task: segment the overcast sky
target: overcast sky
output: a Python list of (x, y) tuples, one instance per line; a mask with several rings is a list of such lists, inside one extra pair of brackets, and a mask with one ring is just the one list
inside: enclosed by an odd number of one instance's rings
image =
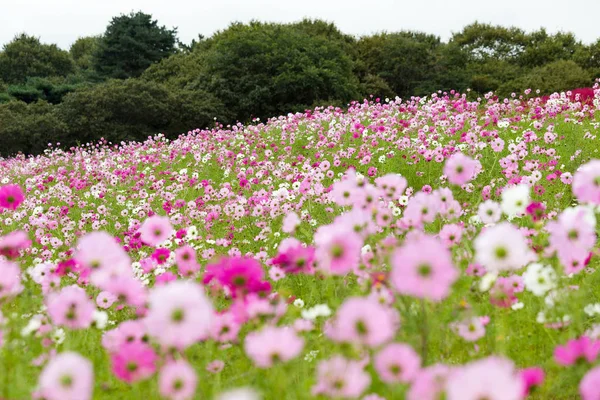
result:
[(184, 42), (189, 42), (200, 33), (208, 37), (217, 30), (226, 28), (230, 22), (252, 20), (287, 22), (299, 20), (305, 17), (319, 18), (334, 22), (344, 32), (359, 35), (382, 31), (393, 31), (408, 29), (434, 33), (446, 39), (465, 25), (475, 21), (517, 26), (528, 31), (544, 26), (551, 32), (572, 30), (581, 41), (589, 43), (600, 37), (600, 0), (378, 0), (211, 0), (0, 0), (0, 45), (10, 41), (17, 33), (24, 32), (38, 36), (46, 43), (56, 43), (66, 50), (78, 37), (101, 34), (112, 17), (124, 13), (141, 10), (154, 16), (160, 24), (178, 28), (179, 38)]

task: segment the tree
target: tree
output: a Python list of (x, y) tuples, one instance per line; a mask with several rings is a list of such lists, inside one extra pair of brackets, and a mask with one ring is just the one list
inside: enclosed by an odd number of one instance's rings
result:
[(177, 40), (176, 29), (168, 29), (164, 26), (159, 26), (157, 21), (152, 19), (153, 16), (138, 12), (113, 18), (99, 42), (93, 64), (96, 70), (103, 76), (121, 79), (132, 77), (138, 77), (151, 65), (175, 53)]
[(542, 66), (555, 61), (562, 60), (571, 60), (574, 56), (583, 46), (581, 42), (577, 40), (572, 33), (564, 33), (560, 32), (553, 35), (548, 35), (544, 28), (527, 35), (527, 43), (522, 54), (519, 57), (518, 61), (521, 66), (530, 67), (535, 67)]
[(17, 85), (10, 85), (7, 90), (8, 94), (15, 99), (28, 103), (33, 103), (39, 100), (45, 100), (52, 104), (56, 104), (60, 103), (65, 95), (86, 84), (75, 81), (71, 82), (62, 77), (44, 78), (34, 77), (27, 79), (26, 83)]
[(590, 74), (584, 70), (574, 62), (569, 60), (558, 60), (543, 66), (534, 68), (530, 73), (519, 77), (502, 85), (497, 92), (501, 95), (506, 96), (513, 92), (517, 93), (528, 88), (535, 90), (539, 89), (542, 94), (550, 94), (567, 90), (584, 87), (589, 87), (593, 83)]
[(23, 83), (30, 77), (39, 77), (66, 76), (74, 71), (74, 63), (68, 52), (60, 49), (55, 44), (49, 45), (40, 43), (38, 38), (24, 34), (17, 36), (9, 43), (4, 46), (3, 50), (0, 54), (0, 79), (9, 84), (16, 84)]
[(203, 128), (214, 122), (213, 117), (222, 117), (218, 101), (208, 94), (200, 91), (193, 92), (187, 91), (176, 92), (161, 84), (132, 78), (125, 80), (110, 80), (101, 84), (83, 88), (67, 95), (58, 108), (58, 117), (68, 125), (69, 140), (65, 143), (70, 144), (85, 143), (104, 138), (114, 143), (130, 140), (143, 140), (150, 135), (161, 133), (173, 135), (199, 127)]
[(78, 68), (85, 70), (91, 69), (93, 66), (93, 58), (95, 53), (98, 49), (98, 46), (101, 39), (99, 36), (91, 36), (87, 37), (81, 37), (76, 40), (71, 46), (69, 51), (72, 57)]
[(245, 121), (253, 117), (265, 118), (296, 111), (301, 111), (318, 103), (341, 105), (358, 96), (358, 81), (353, 72), (354, 63), (339, 41), (329, 40), (322, 34), (312, 34), (293, 25), (269, 24), (254, 22), (247, 25), (234, 23), (227, 29), (217, 33), (189, 56), (197, 60), (197, 69), (187, 87), (201, 88), (215, 94), (224, 104), (227, 109), (232, 111), (238, 120)]
[[(427, 86), (427, 82), (433, 80), (433, 74), (436, 63), (436, 51), (440, 44), (439, 37), (416, 32), (399, 32), (397, 33), (384, 33), (361, 38), (358, 43), (359, 57), (368, 75), (376, 76), (386, 82), (390, 89), (398, 96), (405, 97), (416, 95), (429, 94), (421, 89)], [(381, 96), (385, 93), (367, 93)], [(368, 79), (373, 83), (373, 78)]]
[(467, 52), (471, 61), (501, 60), (510, 62), (516, 60), (524, 51), (528, 43), (527, 36), (520, 28), (496, 26), (476, 22), (468, 25), (460, 32), (453, 34), (451, 41), (458, 45)]
[(19, 152), (27, 154), (34, 154), (43, 152), (49, 142), (60, 142), (66, 139), (66, 124), (58, 118), (55, 107), (44, 101), (29, 104), (19, 101), (11, 101), (0, 105), (0, 154), (6, 156), (15, 154)]

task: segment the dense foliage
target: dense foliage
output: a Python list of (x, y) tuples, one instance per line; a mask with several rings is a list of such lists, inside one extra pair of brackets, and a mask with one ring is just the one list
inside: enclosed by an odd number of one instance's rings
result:
[[(460, 90), (472, 100), (494, 90), (500, 97), (521, 92), (528, 88), (538, 89), (542, 95), (580, 87), (590, 87), (600, 75), (600, 40), (587, 46), (570, 33), (549, 34), (543, 29), (529, 33), (517, 28), (474, 23), (457, 32), (446, 43), (434, 35), (413, 31), (384, 32), (358, 38), (343, 33), (333, 24), (318, 20), (308, 20), (287, 24), (252, 22), (247, 24), (235, 23), (207, 38), (201, 36), (187, 45), (178, 41), (176, 30), (161, 25), (148, 14), (137, 12), (113, 18), (102, 35), (78, 38), (67, 52), (25, 34), (18, 35), (0, 51), (0, 106), (7, 120), (24, 120), (19, 131), (0, 122), (0, 154), (35, 153), (43, 147), (33, 138), (44, 137), (46, 142), (60, 142), (66, 145), (107, 137), (116, 142), (128, 139), (140, 140), (159, 131), (171, 136), (196, 126), (210, 126), (215, 117), (223, 123), (247, 122), (254, 118), (263, 119), (290, 112), (300, 112), (320, 104), (332, 104), (345, 107), (350, 100), (366, 97), (407, 99), (414, 95), (425, 96), (437, 90)], [(106, 102), (97, 100), (80, 105), (68, 98), (88, 98), (96, 91), (100, 96), (118, 87), (111, 79), (130, 81), (126, 86), (144, 88), (145, 92), (163, 93), (167, 98), (140, 102), (136, 111), (127, 106), (144, 97), (142, 93), (124, 92), (117, 97), (124, 108), (140, 115), (148, 115), (149, 121), (127, 121), (116, 112), (116, 100)], [(61, 126), (49, 132), (34, 130), (46, 124), (29, 121), (32, 115), (29, 108), (43, 111), (34, 113), (36, 121), (51, 120), (66, 115), (75, 116), (85, 108), (90, 115), (62, 121)], [(165, 111), (173, 96), (184, 98), (169, 117), (151, 116), (159, 102)], [(48, 103), (39, 107), (5, 105), (13, 102)], [(13, 143), (4, 133), (8, 129), (12, 135), (31, 137)], [(92, 128), (101, 118), (105, 127)]]

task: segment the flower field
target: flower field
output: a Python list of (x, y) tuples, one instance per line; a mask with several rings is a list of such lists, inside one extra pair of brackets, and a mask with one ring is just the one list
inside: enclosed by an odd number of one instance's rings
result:
[(197, 129), (170, 141), (159, 134), (143, 143), (90, 144), (67, 151), (49, 148), (44, 156), (0, 159), (0, 398), (9, 399), (81, 400), (92, 399), (327, 399), (491, 400), (600, 398), (600, 255), (597, 244), (597, 209), (600, 204), (600, 163), (598, 149), (600, 88), (585, 100), (569, 92), (540, 98), (531, 93), (500, 100), (491, 94), (475, 101), (454, 92), (404, 100), (364, 100), (347, 108), (322, 107), (253, 124)]

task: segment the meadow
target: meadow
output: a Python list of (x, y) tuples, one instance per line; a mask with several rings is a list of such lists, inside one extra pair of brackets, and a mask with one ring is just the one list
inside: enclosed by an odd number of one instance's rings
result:
[(91, 399), (308, 399), (312, 398), (494, 400), (600, 398), (600, 279), (596, 221), (600, 197), (600, 162), (598, 156), (600, 89), (596, 84), (593, 98), (583, 99), (569, 91), (542, 98), (530, 91), (504, 99), (490, 94), (474, 100), (454, 91), (406, 99), (367, 99), (344, 108), (324, 107), (252, 123), (193, 130), (171, 141), (159, 134), (142, 142), (92, 143), (65, 151), (50, 145), (43, 155), (0, 159), (0, 398), (9, 399), (82, 400)]

